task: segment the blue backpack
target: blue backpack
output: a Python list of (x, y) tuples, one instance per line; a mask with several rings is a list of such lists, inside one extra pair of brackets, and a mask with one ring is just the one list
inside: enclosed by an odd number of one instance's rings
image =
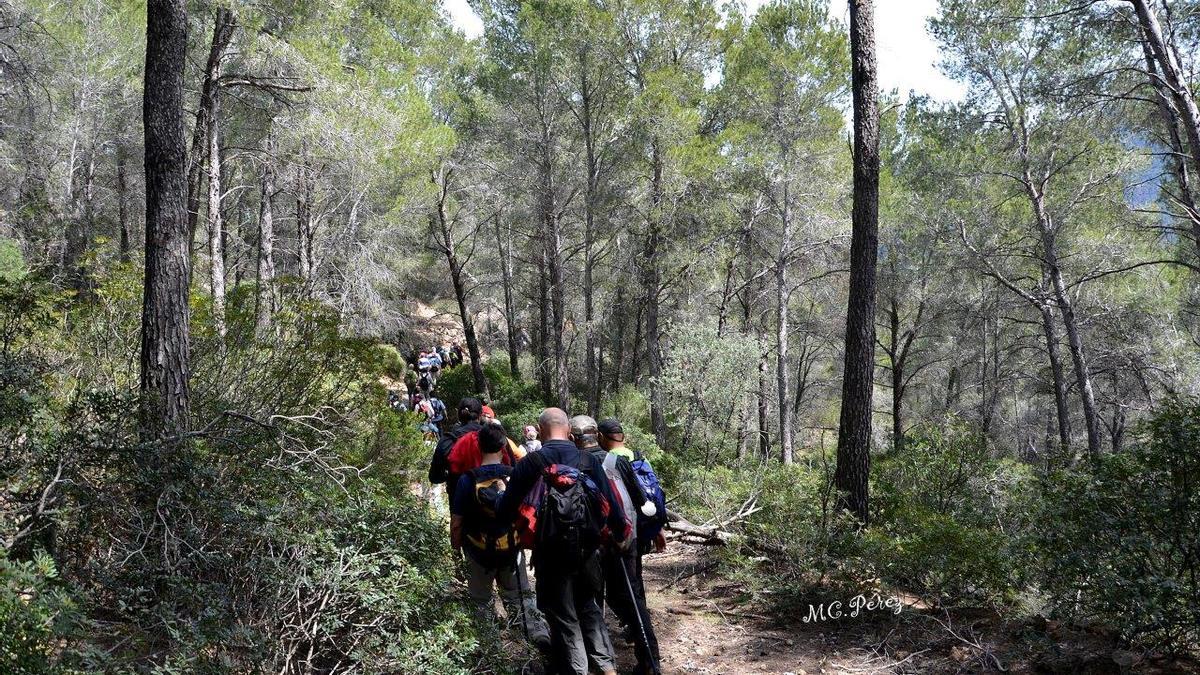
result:
[(639, 453), (631, 464), (637, 479), (647, 499), (655, 505), (657, 512), (653, 517), (648, 518), (639, 514), (637, 521), (637, 535), (639, 547), (643, 549), (654, 541), (667, 522), (667, 513), (665, 493), (662, 489), (657, 476), (648, 460)]

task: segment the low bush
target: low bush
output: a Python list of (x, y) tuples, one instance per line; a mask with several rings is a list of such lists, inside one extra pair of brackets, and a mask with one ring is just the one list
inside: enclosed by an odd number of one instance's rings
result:
[(1038, 539), (1044, 554), (1041, 582), (1057, 614), (1077, 620), (1118, 627), (1126, 637), (1141, 644), (1175, 650), (1196, 649), (1200, 644), (1200, 400), (1176, 400), (1166, 403), (1141, 430), (1140, 437), (1125, 453), (1104, 455), (1077, 470), (1055, 473), (1046, 480), (1046, 508), (1041, 520), (1054, 526), (1038, 529)]
[(428, 454), (410, 419), (391, 411), (377, 379), (389, 360), (370, 342), (342, 337), (333, 311), (290, 297), (271, 331), (257, 336), (248, 296), (239, 288), (230, 293), (228, 341), (201, 330), (193, 334), (193, 430), (187, 442), (141, 443), (136, 430), (136, 371), (128, 362), (135, 352), (139, 298), (136, 274), (118, 269), (96, 285), (91, 303), (72, 303), (33, 281), (0, 282), (0, 326), (7, 327), (0, 362), (5, 388), (0, 403), (0, 479), (0, 531), (6, 532), (0, 575), (0, 672), (35, 672), (48, 668), (94, 672), (141, 670), (161, 672), (471, 672), (490, 669), (475, 625), (456, 599), (453, 565), (444, 526), (408, 488)]

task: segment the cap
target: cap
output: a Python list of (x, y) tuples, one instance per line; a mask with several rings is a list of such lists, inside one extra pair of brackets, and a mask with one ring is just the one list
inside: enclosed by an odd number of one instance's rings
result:
[(496, 417), (494, 410), (489, 406), (483, 405), (481, 409), (482, 414), (491, 417)]
[(577, 415), (570, 419), (571, 434), (578, 436), (583, 436), (589, 434), (595, 434), (597, 431), (597, 423), (592, 417), (585, 415)]
[(598, 431), (607, 436), (611, 436), (617, 434), (623, 434), (623, 427), (616, 419), (610, 418), (602, 421), (598, 424)]

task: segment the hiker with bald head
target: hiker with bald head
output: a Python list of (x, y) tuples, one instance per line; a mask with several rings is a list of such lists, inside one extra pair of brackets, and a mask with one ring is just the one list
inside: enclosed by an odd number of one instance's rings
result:
[(611, 643), (600, 606), (603, 581), (600, 560), (601, 548), (628, 540), (632, 528), (612, 491), (601, 464), (571, 441), (571, 427), (566, 413), (558, 408), (546, 408), (537, 420), (542, 447), (518, 462), (510, 478), (506, 492), (497, 505), (497, 519), (503, 522), (517, 522), (524, 541), (532, 545), (538, 604), (551, 630), (550, 673), (586, 675), (590, 667), (615, 675), (616, 666)]

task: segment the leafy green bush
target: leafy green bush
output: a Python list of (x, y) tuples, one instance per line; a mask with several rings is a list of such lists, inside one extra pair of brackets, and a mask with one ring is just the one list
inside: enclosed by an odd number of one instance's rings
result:
[(1036, 484), (1027, 466), (991, 458), (981, 437), (955, 424), (943, 427), (918, 429), (907, 439), (903, 453), (884, 455), (873, 465), (873, 523), (862, 539), (861, 557), (870, 561), (884, 582), (927, 596), (934, 601), (949, 603), (968, 601), (1001, 604), (1012, 601), (1024, 584), (1022, 576), (1027, 560), (1023, 542), (1035, 508)]
[(1042, 581), (1059, 615), (1119, 627), (1126, 636), (1142, 644), (1173, 649), (1195, 648), (1200, 642), (1200, 400), (1173, 400), (1164, 405), (1143, 429), (1145, 435), (1125, 453), (1104, 455), (1085, 468), (1051, 475), (1046, 482), (1046, 508), (1041, 520), (1054, 526), (1040, 529), (1039, 541), (1045, 553)]
[[(230, 294), (228, 340), (201, 328), (193, 332), (193, 434), (186, 443), (139, 443), (136, 431), (136, 344), (139, 298), (134, 274), (115, 268), (86, 303), (71, 303), (25, 279), (20, 287), (0, 284), (0, 324), (14, 329), (4, 348), (0, 376), (20, 389), (0, 410), (0, 474), (7, 488), (0, 496), (0, 524), (5, 532), (26, 532), (8, 553), (28, 560), (48, 550), (86, 629), (63, 634), (48, 617), (60, 616), (47, 569), (6, 562), (1, 571), (3, 672), (51, 661), (88, 672), (154, 668), (160, 672), (330, 671), (336, 665), (368, 672), (459, 672), (488, 668), (475, 625), (456, 601), (451, 576), (454, 567), (443, 525), (410, 490), (411, 469), (428, 458), (410, 420), (389, 410), (377, 377), (387, 363), (372, 343), (341, 336), (335, 311), (289, 297), (271, 332), (257, 336), (249, 297), (241, 288)], [(47, 510), (36, 510), (42, 495), (47, 495)]]
[(46, 554), (39, 554), (31, 561), (22, 562), (10, 560), (0, 550), (0, 671), (16, 675), (61, 672), (59, 645), (62, 640), (70, 638), (77, 620), (74, 603), (58, 582), (54, 561)]

